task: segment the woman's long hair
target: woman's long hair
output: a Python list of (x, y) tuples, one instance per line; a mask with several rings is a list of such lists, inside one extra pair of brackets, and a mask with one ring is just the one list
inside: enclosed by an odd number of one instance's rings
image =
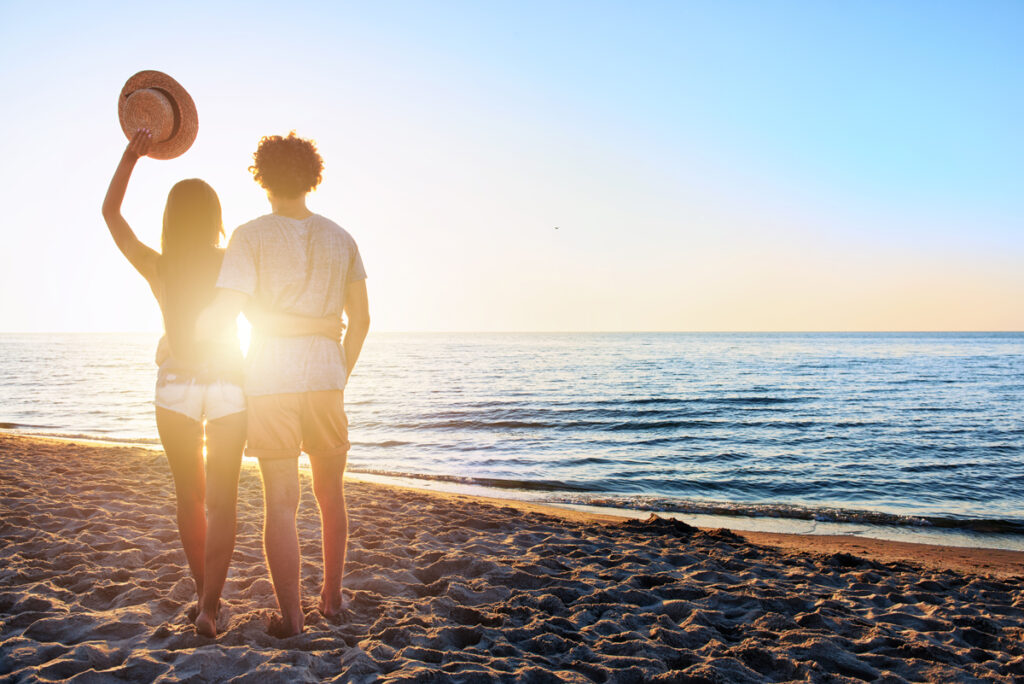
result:
[(161, 286), (160, 300), (167, 340), (174, 358), (185, 363), (200, 363), (202, 355), (194, 339), (194, 328), (199, 312), (212, 300), (223, 256), (218, 246), (224, 233), (220, 201), (214, 189), (203, 180), (189, 179), (176, 183), (169, 192), (164, 213), (160, 256), (157, 263)]

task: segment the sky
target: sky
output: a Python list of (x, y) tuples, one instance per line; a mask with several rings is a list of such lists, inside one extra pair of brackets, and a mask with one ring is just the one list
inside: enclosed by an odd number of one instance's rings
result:
[(0, 169), (0, 331), (160, 331), (160, 314), (150, 291), (112, 244), (99, 210), (126, 141), (117, 120), (117, 96), (128, 77), (144, 68), (166, 71), (190, 92), (199, 110), (199, 134), (191, 150), (173, 161), (140, 160), (122, 211), (143, 241), (157, 248), (165, 193), (180, 178), (205, 178), (220, 194), (227, 231), (270, 210), (264, 194), (246, 170), (261, 135), (295, 132), (318, 142), (327, 169), (308, 206), (340, 223), (356, 238), (366, 266), (374, 331), (717, 331), (1024, 330), (1024, 3), (1016, 2), (397, 2), (181, 2), (161, 5), (0, 0), (0, 126), (4, 159)]

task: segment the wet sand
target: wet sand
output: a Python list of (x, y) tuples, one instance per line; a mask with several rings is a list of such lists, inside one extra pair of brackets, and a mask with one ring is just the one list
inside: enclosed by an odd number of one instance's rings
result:
[(265, 632), (275, 602), (260, 550), (262, 504), (257, 470), (244, 467), (240, 484), (239, 539), (224, 595), (216, 640), (198, 636), (187, 617), (195, 597), (174, 523), (174, 496), (168, 468), (161, 453), (139, 449), (66, 443), (0, 433), (0, 681), (150, 681), (161, 678), (201, 681), (595, 681), (600, 682), (921, 681), (1021, 681), (1024, 676), (1024, 553), (942, 547), (844, 537), (822, 537), (702, 530), (671, 520), (627, 521), (558, 509), (354, 482), (348, 485), (351, 536), (345, 585), (351, 609), (342, 624), (331, 624), (314, 610), (319, 582), (319, 523), (309, 484), (305, 479), (299, 516), (306, 632), (282, 641)]

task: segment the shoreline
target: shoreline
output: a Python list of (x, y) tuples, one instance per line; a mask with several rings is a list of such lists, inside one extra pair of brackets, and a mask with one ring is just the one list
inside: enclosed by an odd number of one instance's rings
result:
[[(1000, 577), (1024, 576), (1024, 551), (981, 546), (957, 546), (888, 539), (852, 534), (815, 534), (743, 529), (728, 526), (734, 519), (721, 516), (705, 516), (586, 506), (561, 505), (479, 493), (470, 493), (410, 485), (400, 482), (379, 482), (359, 474), (347, 474), (346, 483), (358, 482), (371, 487), (396, 490), (435, 497), (441, 501), (469, 502), (514, 509), (523, 513), (553, 516), (573, 522), (620, 523), (630, 520), (647, 520), (652, 516), (668, 520), (679, 520), (705, 531), (726, 529), (753, 542), (800, 553), (851, 553), (884, 562), (905, 561), (918, 563), (927, 568), (965, 572), (985, 571)], [(162, 448), (144, 444), (129, 444), (48, 436), (29, 435), (0, 431), (0, 450), (7, 436), (17, 440), (65, 443), (90, 448), (132, 451), (138, 449), (163, 456)], [(245, 458), (242, 469), (258, 470), (257, 463)], [(712, 518), (719, 524), (709, 525), (692, 522), (703, 517)], [(766, 519), (770, 524), (778, 519)]]
[[(847, 553), (882, 562), (912, 562), (931, 569), (964, 572), (984, 572), (1000, 577), (1024, 577), (1024, 551), (1008, 550), (983, 547), (961, 547), (882, 539), (852, 535), (818, 534), (805, 534), (785, 532), (768, 532), (693, 525), (702, 531), (709, 532), (725, 528), (735, 535), (757, 544), (800, 553)], [(553, 516), (574, 522), (612, 524), (638, 520), (645, 521), (653, 516), (662, 520), (682, 519), (644, 511), (636, 511), (637, 515), (594, 512), (590, 510), (579, 510), (558, 505), (495, 497), (423, 489), (392, 484), (378, 484), (379, 487), (424, 494), (445, 501), (482, 502), (495, 506), (510, 508), (524, 513)]]
[(284, 640), (266, 631), (276, 603), (262, 553), (262, 498), (258, 471), (244, 467), (239, 482), (238, 537), (213, 640), (197, 634), (187, 615), (196, 598), (176, 529), (173, 483), (163, 454), (134, 447), (102, 447), (0, 434), (0, 549), (0, 678), (14, 682), (62, 679), (152, 681), (163, 679), (274, 681), (448, 681), (452, 682), (767, 681), (1013, 681), (1024, 667), (1024, 554), (800, 535), (737, 534), (725, 529), (700, 529), (670, 518), (626, 519), (539, 505), (359, 482), (347, 483), (350, 533), (344, 587), (350, 603), (343, 621), (329, 623), (315, 608), (320, 579), (320, 525), (308, 474), (302, 474), (298, 519), (305, 632)]
[[(899, 545), (907, 544), (955, 550), (955, 557), (962, 556), (962, 549), (1001, 551), (1009, 554), (1024, 553), (1024, 535), (985, 533), (923, 526), (891, 525), (769, 516), (720, 515), (708, 513), (689, 513), (610, 506), (551, 502), (543, 500), (544, 495), (526, 490), (507, 489), (426, 477), (421, 478), (369, 472), (346, 471), (346, 480), (442, 495), (459, 495), (513, 505), (535, 505), (553, 514), (569, 510), (593, 514), (595, 520), (645, 519), (652, 515), (679, 520), (700, 528), (709, 529), (727, 528), (739, 533), (768, 539), (793, 537), (836, 538), (848, 539), (850, 548), (867, 545), (875, 550), (878, 542)], [(139, 449), (163, 454), (162, 446), (158, 443), (95, 439), (86, 437), (28, 433), (12, 429), (0, 429), (0, 435), (104, 448)], [(256, 467), (256, 460), (245, 457), (243, 467)], [(309, 466), (303, 453), (299, 467), (308, 471)], [(882, 557), (896, 557), (881, 551), (872, 551)]]

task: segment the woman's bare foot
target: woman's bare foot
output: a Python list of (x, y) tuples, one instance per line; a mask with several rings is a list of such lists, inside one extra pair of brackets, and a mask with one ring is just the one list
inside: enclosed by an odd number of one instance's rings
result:
[(336, 623), (346, 617), (348, 609), (349, 600), (341, 592), (337, 596), (329, 598), (322, 594), (318, 604), (318, 610), (329, 622)]

